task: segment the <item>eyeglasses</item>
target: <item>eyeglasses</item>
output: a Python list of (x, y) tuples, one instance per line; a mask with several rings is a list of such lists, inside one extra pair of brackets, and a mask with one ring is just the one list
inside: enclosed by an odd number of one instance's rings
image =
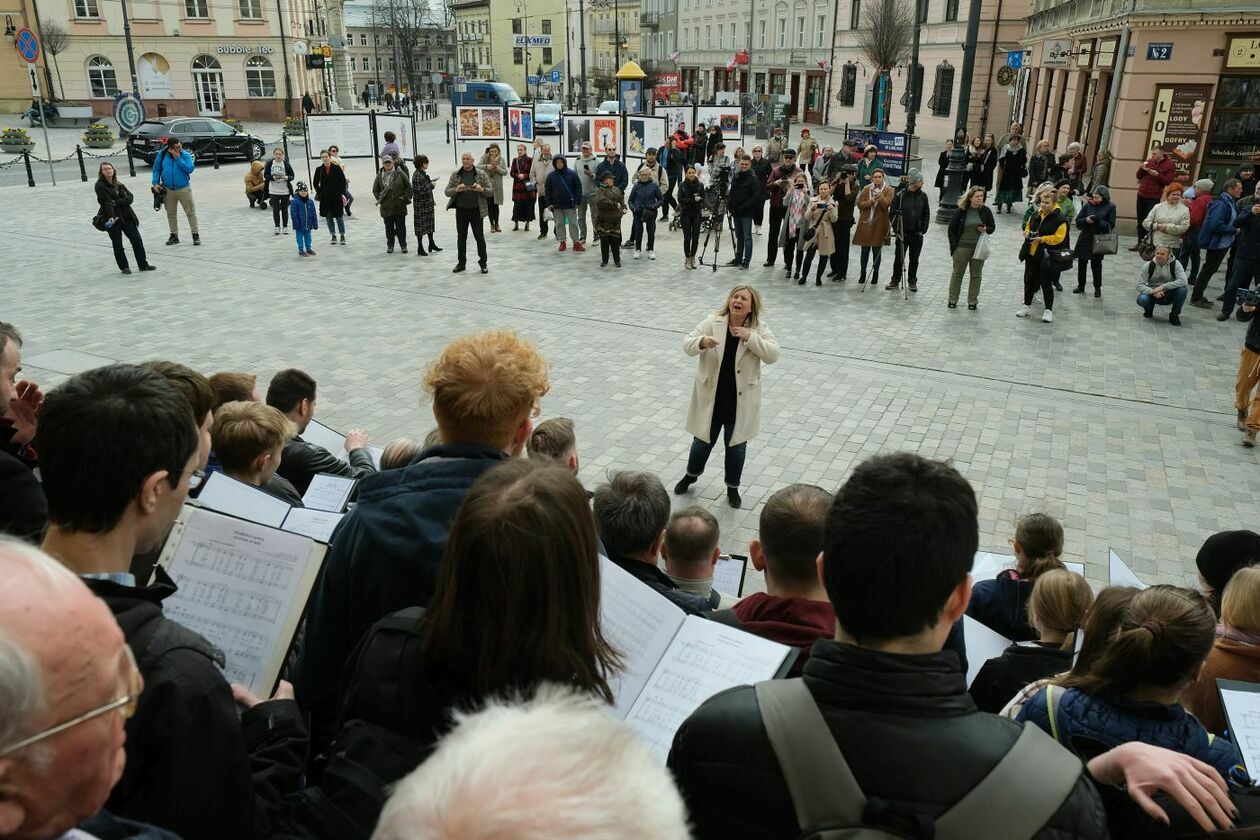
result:
[(200, 469), (196, 469), (190, 472), (188, 486), (189, 490), (195, 490), (203, 484), (206, 478), (206, 473)]
[(130, 647), (124, 645), (123, 649), (126, 671), (127, 688), (124, 695), (108, 703), (63, 723), (55, 725), (41, 732), (0, 749), (0, 757), (6, 756), (91, 720), (117, 710), (122, 710), (123, 719), (127, 720), (134, 716), (143, 684), (135, 659)]

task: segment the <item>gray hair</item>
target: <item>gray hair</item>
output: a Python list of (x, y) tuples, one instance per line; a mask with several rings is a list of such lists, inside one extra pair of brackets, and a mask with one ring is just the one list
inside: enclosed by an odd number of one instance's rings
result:
[(0, 751), (26, 736), (30, 720), (44, 704), (44, 689), (42, 673), (40, 667), (31, 654), (21, 645), (0, 629)]
[(380, 470), (398, 469), (410, 465), (423, 449), (422, 444), (408, 437), (402, 437), (392, 441), (385, 446), (379, 460)]
[(606, 483), (596, 489), (593, 500), (593, 508), (598, 533), (610, 557), (634, 557), (649, 549), (666, 526), (670, 512), (670, 500), (665, 488), (657, 476), (651, 473), (638, 471), (621, 471), (610, 474)]
[(0, 321), (0, 353), (6, 349), (8, 342), (13, 342), (17, 347), (21, 348), (23, 343), (20, 332), (13, 325), (6, 322)]
[(637, 734), (592, 698), (555, 685), (543, 685), (530, 701), (493, 701), (481, 711), (455, 714), (455, 726), (428, 759), (400, 782), (382, 812), (372, 840), (489, 840), (508, 836), (609, 838), (648, 837), (658, 840), (684, 840), (689, 837), (686, 811), (672, 777)]

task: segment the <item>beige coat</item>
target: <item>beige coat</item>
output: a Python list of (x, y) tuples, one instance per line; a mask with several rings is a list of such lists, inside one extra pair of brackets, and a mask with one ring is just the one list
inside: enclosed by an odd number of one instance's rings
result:
[(831, 225), (837, 221), (838, 213), (837, 204), (833, 199), (825, 212), (818, 207), (818, 201), (812, 202), (806, 214), (806, 218), (809, 225), (814, 227), (815, 237), (811, 242), (816, 245), (820, 256), (829, 256), (835, 253), (836, 248), (835, 233)]
[[(709, 441), (719, 375), (725, 348), (728, 321), (727, 316), (714, 314), (702, 321), (684, 340), (684, 351), (691, 356), (699, 356), (686, 423), (687, 432), (705, 442)], [(760, 376), (762, 362), (769, 364), (778, 360), (780, 348), (768, 326), (761, 319), (748, 339), (739, 343), (735, 363), (735, 375), (737, 395), (736, 421), (729, 445), (736, 446), (754, 437), (758, 433), (761, 396)], [(717, 340), (717, 347), (700, 350), (700, 339), (707, 336)]]
[(504, 202), (504, 177), (507, 173), (510, 164), (500, 155), (499, 160), (492, 165), (488, 153), (484, 153), (477, 163), (476, 167), (487, 175), (493, 187), (494, 203), (502, 206)]
[(868, 247), (882, 247), (888, 244), (890, 232), (889, 208), (894, 196), (894, 189), (886, 184), (881, 190), (877, 190), (871, 185), (862, 188), (857, 201), (858, 210), (855, 221), (855, 230), (852, 242), (855, 246)]

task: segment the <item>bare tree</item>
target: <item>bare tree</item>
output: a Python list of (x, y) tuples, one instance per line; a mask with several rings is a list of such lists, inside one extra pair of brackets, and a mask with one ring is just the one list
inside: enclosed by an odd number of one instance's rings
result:
[(886, 123), (891, 106), (891, 69), (906, 60), (911, 48), (915, 22), (913, 4), (902, 0), (877, 0), (865, 7), (863, 18), (863, 25), (857, 32), (857, 46), (876, 69), (879, 90), (881, 94), (877, 124), (881, 130)]
[[(417, 52), (420, 46), (422, 35), (432, 29), (436, 23), (430, 0), (377, 0), (372, 7), (372, 20), (373, 28), (388, 34), (397, 50), (402, 72), (410, 91), (416, 92)], [(440, 15), (451, 15), (445, 3), (437, 0)]]
[(57, 56), (69, 47), (69, 36), (66, 30), (57, 22), (45, 22), (41, 25), (42, 45), (43, 50), (53, 57), (53, 61), (56, 72), (58, 84), (61, 90), (61, 99), (65, 99), (64, 84), (61, 78)]

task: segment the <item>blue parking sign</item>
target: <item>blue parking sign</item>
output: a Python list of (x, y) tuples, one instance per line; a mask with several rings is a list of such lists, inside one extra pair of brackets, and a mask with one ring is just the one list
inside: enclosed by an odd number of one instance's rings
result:
[(561, 74), (559, 70), (552, 69), (550, 76), (551, 83), (556, 84), (560, 83), (561, 79)]

